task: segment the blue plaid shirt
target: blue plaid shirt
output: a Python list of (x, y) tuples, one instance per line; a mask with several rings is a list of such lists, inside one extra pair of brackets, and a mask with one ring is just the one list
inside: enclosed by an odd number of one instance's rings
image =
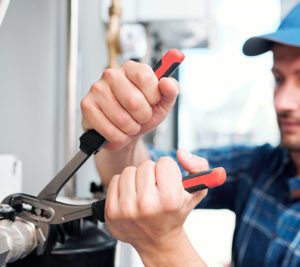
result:
[[(270, 266), (291, 267), (300, 265), (300, 198), (293, 197), (293, 193), (300, 189), (300, 177), (295, 177), (296, 170), (289, 156), (288, 151), (281, 147), (274, 148), (269, 145), (255, 147), (231, 147), (219, 149), (197, 150), (192, 153), (208, 159), (210, 167), (224, 166), (227, 173), (227, 180), (224, 185), (210, 190), (206, 198), (196, 208), (228, 208), (236, 213), (236, 227), (234, 232), (232, 257), (234, 266), (247, 266), (251, 267)], [(170, 156), (176, 160), (175, 151), (159, 151), (150, 146), (150, 150), (153, 160), (157, 160), (160, 156)]]

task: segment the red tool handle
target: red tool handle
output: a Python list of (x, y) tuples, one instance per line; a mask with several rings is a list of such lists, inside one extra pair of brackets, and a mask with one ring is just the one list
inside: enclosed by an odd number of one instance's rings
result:
[(170, 49), (162, 58), (153, 68), (153, 70), (155, 73), (158, 79), (160, 79), (164, 77), (168, 77), (172, 75), (172, 74), (183, 60), (185, 56), (184, 55), (180, 50), (176, 49)]
[(190, 192), (190, 193), (198, 191), (203, 189), (216, 187), (221, 185), (225, 182), (226, 178), (226, 173), (224, 168), (220, 167), (212, 169), (205, 171), (195, 174), (190, 175), (183, 178), (183, 185), (186, 191)]

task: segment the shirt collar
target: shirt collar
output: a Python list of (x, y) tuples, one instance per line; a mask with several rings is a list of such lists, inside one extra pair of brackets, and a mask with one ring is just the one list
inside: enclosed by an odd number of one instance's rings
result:
[(296, 167), (292, 160), (289, 152), (287, 148), (282, 148), (283, 150), (283, 155), (282, 162), (284, 173), (282, 173), (287, 180), (287, 182), (289, 190), (289, 196), (291, 200), (299, 200), (300, 198), (300, 177), (296, 176)]

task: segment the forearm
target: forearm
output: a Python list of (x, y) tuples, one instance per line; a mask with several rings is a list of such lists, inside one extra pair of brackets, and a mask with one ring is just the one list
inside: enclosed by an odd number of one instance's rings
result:
[(122, 149), (117, 151), (112, 151), (104, 148), (97, 154), (95, 158), (97, 169), (101, 177), (102, 183), (107, 186), (109, 183), (111, 178), (116, 174), (121, 173), (124, 168), (128, 166), (136, 166), (140, 163), (151, 158), (148, 150), (142, 139), (143, 138), (139, 138)]
[(138, 251), (141, 257), (143, 262), (146, 267), (170, 267), (168, 266), (177, 267), (185, 266), (188, 267), (201, 267), (207, 266), (205, 263), (197, 253), (190, 242), (190, 241), (183, 230), (181, 235), (175, 242), (173, 241), (161, 247), (156, 247), (152, 249), (142, 249)]

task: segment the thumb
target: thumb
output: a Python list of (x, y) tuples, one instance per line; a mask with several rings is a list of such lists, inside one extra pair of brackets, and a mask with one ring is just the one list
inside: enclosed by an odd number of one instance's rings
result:
[(159, 82), (159, 87), (161, 95), (160, 105), (162, 106), (164, 110), (169, 111), (171, 110), (174, 105), (176, 101), (176, 99), (179, 93), (179, 85), (177, 81), (173, 78), (162, 78)]
[[(179, 149), (177, 152), (177, 157), (179, 162), (183, 168), (191, 174), (206, 170), (209, 168), (207, 160), (205, 159), (192, 154), (186, 150), (184, 149)], [(190, 195), (189, 196), (189, 203), (188, 207), (189, 209), (193, 209), (207, 194), (207, 189), (203, 190), (201, 190)]]
[(196, 173), (202, 171), (206, 171), (209, 167), (207, 160), (203, 158), (197, 156), (184, 149), (180, 148), (177, 152), (177, 157), (179, 162), (184, 169), (191, 174)]

